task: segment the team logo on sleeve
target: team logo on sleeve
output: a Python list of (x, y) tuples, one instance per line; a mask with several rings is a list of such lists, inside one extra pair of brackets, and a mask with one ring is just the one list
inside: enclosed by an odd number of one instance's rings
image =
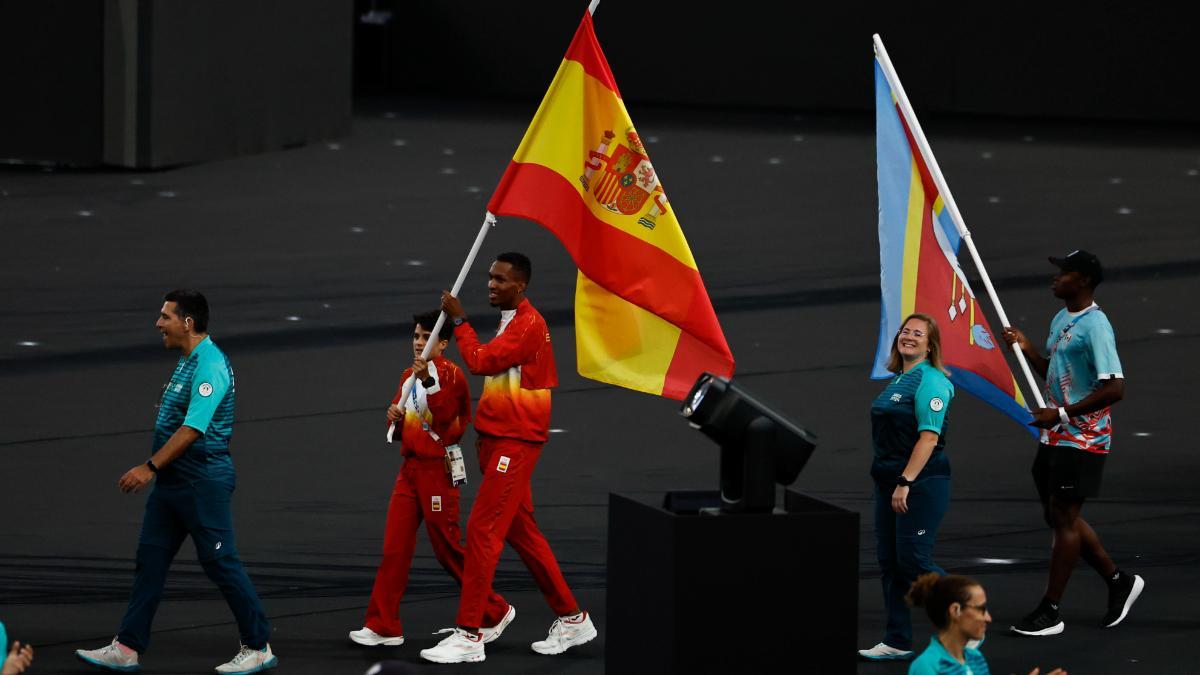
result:
[(204, 382), (199, 385), (198, 389), (198, 393), (203, 397), (209, 397), (213, 392), (213, 387), (209, 382)]
[(499, 473), (506, 473), (509, 467), (511, 459), (507, 456), (500, 456), (496, 469)]
[(930, 400), (929, 405), (930, 409), (935, 412), (939, 412), (943, 410), (945, 404), (943, 400), (939, 397), (935, 397)]
[(433, 495), (431, 498), (431, 512), (438, 512), (442, 511), (442, 497), (438, 495)]

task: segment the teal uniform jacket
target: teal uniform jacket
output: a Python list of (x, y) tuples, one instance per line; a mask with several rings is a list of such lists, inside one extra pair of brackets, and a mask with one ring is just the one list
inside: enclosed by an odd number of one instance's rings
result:
[(910, 665), (907, 675), (991, 675), (988, 666), (983, 654), (978, 649), (964, 648), (964, 663), (958, 661), (945, 649), (935, 635), (931, 637), (929, 647), (916, 659)]
[(871, 469), (872, 476), (879, 482), (890, 483), (905, 469), (921, 431), (929, 430), (939, 434), (938, 441), (930, 458), (916, 479), (937, 475), (950, 476), (950, 465), (944, 453), (947, 427), (947, 414), (954, 395), (954, 388), (946, 375), (925, 360), (908, 372), (895, 376), (872, 403), (871, 412), (874, 459)]
[(185, 357), (181, 357), (169, 381), (165, 386), (158, 412), (151, 452), (157, 452), (181, 426), (191, 427), (202, 434), (186, 450), (182, 455), (160, 471), (157, 483), (164, 485), (177, 485), (203, 480), (218, 480), (232, 483), (236, 475), (229, 450), (234, 418), (235, 386), (233, 370), (227, 357), (210, 338), (206, 337)]

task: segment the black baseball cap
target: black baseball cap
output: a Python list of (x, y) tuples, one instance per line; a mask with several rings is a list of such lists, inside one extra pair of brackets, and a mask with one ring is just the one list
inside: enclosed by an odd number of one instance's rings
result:
[(1094, 254), (1081, 249), (1074, 251), (1063, 257), (1049, 257), (1049, 261), (1065, 272), (1073, 271), (1090, 278), (1094, 287), (1103, 281), (1103, 270), (1099, 260)]

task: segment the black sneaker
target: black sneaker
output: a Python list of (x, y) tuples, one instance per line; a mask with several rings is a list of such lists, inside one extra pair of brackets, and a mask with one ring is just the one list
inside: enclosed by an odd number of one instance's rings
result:
[(1060, 634), (1065, 630), (1065, 624), (1060, 618), (1057, 606), (1044, 600), (1033, 612), (1027, 615), (1010, 627), (1011, 631), (1020, 635), (1033, 636), (1048, 636)]
[(1108, 610), (1102, 621), (1102, 625), (1107, 628), (1115, 627), (1124, 620), (1132, 606), (1136, 602), (1144, 588), (1145, 582), (1140, 575), (1134, 575), (1122, 574), (1122, 580), (1110, 586), (1108, 604)]

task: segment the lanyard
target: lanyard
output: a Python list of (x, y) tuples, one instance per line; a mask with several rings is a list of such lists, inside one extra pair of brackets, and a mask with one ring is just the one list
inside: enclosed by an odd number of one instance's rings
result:
[(1095, 309), (1098, 309), (1098, 305), (1093, 304), (1077, 316), (1065, 326), (1059, 334), (1055, 342), (1052, 346), (1047, 361), (1052, 359), (1062, 341), (1078, 321)]
[[(416, 372), (413, 373), (414, 383), (410, 395), (410, 399), (417, 415), (421, 422), (423, 430), (427, 432), (436, 443), (441, 444), (441, 438), (431, 427), (425, 420), (420, 408), (417, 396), (417, 385), (422, 383), (416, 379)], [(428, 398), (426, 410), (428, 411)]]

